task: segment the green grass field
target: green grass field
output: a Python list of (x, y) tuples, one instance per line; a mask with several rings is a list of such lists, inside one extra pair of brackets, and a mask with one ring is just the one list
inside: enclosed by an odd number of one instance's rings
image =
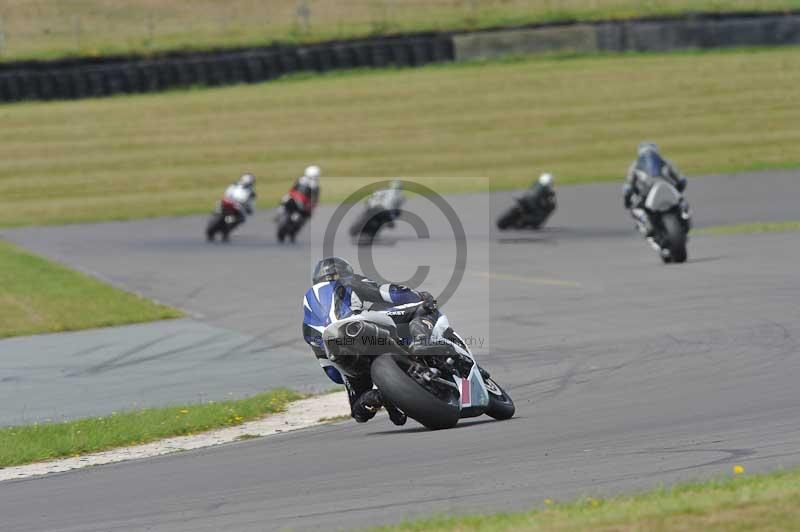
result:
[(114, 288), (83, 274), (73, 271), (4, 242), (0, 241), (0, 338), (22, 335), (67, 331), (134, 323), (179, 317), (181, 312)]
[(766, 531), (787, 531), (800, 529), (800, 468), (791, 471), (710, 481), (690, 484), (648, 492), (638, 495), (604, 499), (585, 498), (566, 504), (556, 504), (549, 500), (539, 501), (546, 509), (528, 512), (496, 514), (466, 517), (436, 518), (417, 521), (372, 530), (386, 532), (416, 531), (423, 532), (462, 532), (605, 531), (625, 532), (642, 531), (704, 531), (739, 532), (759, 530)]
[(140, 444), (165, 438), (195, 433), (228, 426), (233, 426), (271, 414), (284, 411), (289, 402), (302, 398), (298, 393), (280, 389), (240, 400), (216, 402), (122, 412), (103, 417), (89, 418), (60, 423), (45, 423), (0, 429), (0, 468), (62, 457), (91, 453), (118, 447)]
[(564, 20), (591, 20), (674, 14), (703, 11), (717, 12), (800, 9), (800, 0), (604, 0), (336, 0), (230, 0), (223, 2), (215, 0), (85, 0), (66, 2), (47, 0), (12, 0), (0, 7), (0, 61), (24, 58), (50, 58), (68, 55), (98, 55), (112, 53), (146, 53), (168, 50), (259, 45), (276, 41), (308, 42), (412, 31), (443, 29), (469, 29)]
[[(341, 199), (352, 183), (332, 176), (489, 176), (494, 187), (524, 186), (543, 169), (554, 172), (558, 183), (622, 178), (640, 140), (655, 139), (686, 174), (788, 167), (800, 164), (800, 108), (797, 104), (797, 87), (800, 83), (800, 48), (649, 55), (532, 58), (482, 64), (455, 64), (416, 69), (350, 72), (253, 85), (69, 102), (0, 105), (0, 227), (208, 212), (226, 184), (246, 170), (257, 174), (261, 206), (272, 206), (306, 164), (321, 164), (323, 199)], [(465, 191), (477, 185), (468, 181), (455, 181)]]

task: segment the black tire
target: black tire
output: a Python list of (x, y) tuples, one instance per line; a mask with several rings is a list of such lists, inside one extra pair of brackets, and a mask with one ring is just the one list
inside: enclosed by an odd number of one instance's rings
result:
[(676, 214), (672, 213), (667, 213), (662, 218), (662, 222), (667, 235), (668, 247), (670, 251), (670, 258), (673, 263), (682, 263), (687, 260), (686, 233), (683, 226)]
[(498, 396), (489, 389), (489, 404), (485, 413), (489, 416), (497, 420), (503, 420), (510, 419), (515, 414), (515, 406), (513, 401), (509, 395), (492, 378), (486, 379), (487, 388), (494, 388), (501, 393)]
[(279, 243), (283, 243), (286, 237), (286, 229), (285, 231), (286, 224), (282, 220), (279, 224), (277, 234), (277, 238)]
[(515, 223), (521, 214), (519, 207), (512, 207), (497, 220), (497, 225), (498, 229), (503, 230), (508, 228)]
[(457, 402), (451, 403), (446, 402), (427, 391), (411, 378), (397, 363), (397, 357), (390, 355), (382, 355), (375, 358), (371, 366), (371, 374), (373, 381), (381, 391), (383, 397), (411, 418), (414, 419), (426, 427), (433, 430), (452, 428), (458, 423), (460, 416), (460, 407)]
[(222, 230), (222, 226), (224, 223), (224, 215), (220, 213), (214, 213), (209, 221), (207, 225), (206, 232), (206, 236), (209, 241), (214, 239), (216, 233)]

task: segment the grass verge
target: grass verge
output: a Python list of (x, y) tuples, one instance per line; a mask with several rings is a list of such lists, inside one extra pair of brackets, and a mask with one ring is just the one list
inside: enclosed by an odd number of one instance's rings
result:
[(141, 444), (165, 438), (190, 434), (228, 426), (233, 426), (271, 414), (284, 411), (289, 402), (303, 398), (298, 393), (283, 389), (279, 389), (239, 400), (140, 410), (113, 414), (109, 416), (83, 419), (68, 422), (39, 424), (0, 429), (0, 468), (57, 458), (101, 451), (119, 447)]
[(39, 102), (0, 106), (0, 227), (173, 215), (208, 212), (226, 184), (245, 171), (256, 173), (261, 205), (273, 205), (307, 163), (320, 164), (323, 170), (322, 195), (328, 201), (344, 198), (354, 183), (330, 176), (430, 176), (435, 186), (438, 178), (457, 177), (458, 191), (448, 185), (442, 192), (477, 190), (468, 177), (489, 177), (494, 188), (524, 187), (539, 171), (554, 171), (558, 183), (622, 179), (640, 139), (654, 139), (686, 174), (790, 167), (800, 164), (800, 106), (796, 105), (800, 73), (800, 48), (715, 53), (536, 58), (469, 65), (442, 65), (419, 69), (360, 72), (254, 85), (69, 102)]
[(699, 229), (696, 234), (709, 234), (716, 235), (754, 233), (777, 232), (800, 231), (800, 221), (778, 221), (776, 222), (756, 222), (732, 225), (716, 226)]
[(693, 12), (722, 12), (784, 10), (800, 8), (799, 0), (611, 0), (480, 0), (338, 0), (334, 2), (319, 0), (226, 0), (173, 0), (166, 2), (151, 0), (86, 0), (66, 6), (61, 2), (31, 0), (23, 2), (11, 2), (0, 10), (0, 28), (4, 36), (0, 49), (0, 60), (61, 57), (67, 55), (93, 56), (112, 53), (148, 53), (171, 50), (260, 45), (275, 41), (306, 42), (413, 31), (469, 29), (559, 21), (579, 21), (679, 14)]
[(76, 330), (143, 322), (180, 317), (179, 311), (114, 288), (88, 276), (52, 262), (7, 243), (0, 241), (0, 338), (23, 335)]
[(404, 523), (400, 525), (375, 529), (385, 532), (416, 531), (436, 532), (455, 531), (461, 532), (472, 531), (492, 532), (507, 531), (640, 531), (697, 530), (709, 531), (796, 530), (800, 521), (800, 468), (791, 471), (686, 484), (667, 489), (660, 489), (633, 496), (624, 496), (608, 499), (596, 499), (589, 497), (568, 504), (556, 504), (549, 500), (544, 501), (546, 509), (528, 512), (495, 514), (464, 517), (443, 517)]

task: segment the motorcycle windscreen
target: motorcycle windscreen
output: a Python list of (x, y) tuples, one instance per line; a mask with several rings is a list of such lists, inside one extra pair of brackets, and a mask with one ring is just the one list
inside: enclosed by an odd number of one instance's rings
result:
[(655, 212), (663, 212), (671, 209), (680, 203), (681, 196), (677, 189), (669, 183), (659, 178), (649, 191), (645, 203), (645, 207), (649, 210)]
[[(303, 322), (304, 338), (307, 343), (316, 347), (323, 347), (321, 337), (324, 330), (329, 324), (351, 315), (353, 311), (352, 307), (354, 295), (350, 287), (345, 287), (337, 281), (326, 281), (316, 284), (305, 293), (303, 301), (304, 313)], [(313, 330), (318, 334), (310, 334)]]

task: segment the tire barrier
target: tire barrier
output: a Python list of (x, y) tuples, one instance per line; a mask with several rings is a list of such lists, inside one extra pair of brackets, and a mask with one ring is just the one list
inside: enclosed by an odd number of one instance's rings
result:
[(55, 61), (0, 63), (0, 101), (75, 99), (125, 94), (154, 92), (192, 86), (217, 86), (268, 81), (289, 73), (302, 71), (323, 72), (340, 69), (424, 66), (429, 63), (502, 57), (508, 55), (563, 51), (591, 52), (604, 51), (664, 51), (677, 49), (737, 46), (800, 44), (800, 12), (719, 15), (703, 14), (679, 17), (586, 23), (558, 23), (522, 28), (456, 33), (425, 33), (298, 46), (279, 45), (231, 51), (176, 53), (150, 58), (133, 57), (74, 58)]
[(268, 81), (288, 73), (304, 71), (326, 72), (331, 70), (393, 66), (414, 67), (436, 62), (451, 61), (455, 58), (451, 36), (445, 34), (429, 33), (405, 36), (334, 42), (305, 46), (276, 46), (235, 51), (174, 54), (169, 56), (149, 58), (94, 58), (39, 62), (34, 61), (0, 64), (0, 101), (80, 99), (125, 94), (156, 92), (176, 88), (196, 86), (217, 86)]

